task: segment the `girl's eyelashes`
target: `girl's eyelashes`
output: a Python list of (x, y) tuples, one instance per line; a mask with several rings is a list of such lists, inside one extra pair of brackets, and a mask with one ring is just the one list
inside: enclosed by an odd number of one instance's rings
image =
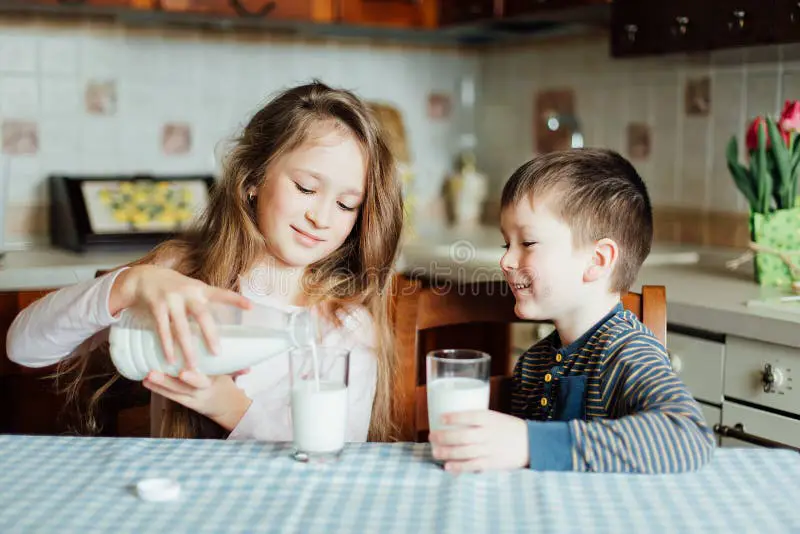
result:
[(337, 202), (338, 207), (344, 211), (351, 212), (356, 211), (357, 207), (353, 207), (349, 206), (346, 205), (341, 202)]
[(510, 246), (508, 243), (506, 243), (500, 248), (507, 250), (511, 247)]
[(298, 190), (302, 193), (307, 195), (312, 194), (316, 191), (309, 189), (308, 189), (300, 185), (299, 183), (295, 182), (295, 185)]

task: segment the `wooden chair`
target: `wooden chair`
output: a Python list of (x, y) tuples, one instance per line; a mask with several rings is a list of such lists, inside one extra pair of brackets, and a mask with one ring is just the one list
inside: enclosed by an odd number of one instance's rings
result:
[[(399, 375), (394, 388), (394, 415), (400, 426), (400, 439), (404, 441), (426, 441), (428, 425), (425, 377), (425, 356), (428, 351), (439, 348), (486, 348), (471, 346), (464, 342), (465, 336), (487, 328), (494, 339), (493, 348), (488, 351), (492, 357), (491, 401), (490, 408), (506, 412), (510, 402), (510, 374), (512, 370), (510, 339), (510, 323), (524, 322), (514, 314), (515, 298), (504, 280), (479, 283), (436, 287), (397, 274), (394, 280), (392, 318), (400, 364)], [(666, 300), (664, 286), (644, 286), (641, 293), (628, 293), (622, 298), (623, 306), (635, 314), (666, 346)], [(448, 328), (452, 329), (444, 336), (437, 333)], [(452, 330), (459, 325), (462, 330)]]

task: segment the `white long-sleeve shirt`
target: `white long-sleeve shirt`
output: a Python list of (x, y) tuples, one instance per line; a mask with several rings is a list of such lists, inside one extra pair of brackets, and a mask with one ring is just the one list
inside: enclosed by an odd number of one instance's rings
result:
[[(108, 339), (108, 329), (120, 319), (109, 312), (109, 296), (115, 279), (124, 267), (101, 277), (63, 288), (46, 296), (24, 309), (14, 320), (7, 334), (7, 353), (10, 360), (27, 367), (45, 367), (72, 356), (79, 350), (91, 350)], [(376, 385), (377, 369), (375, 329), (370, 315), (364, 307), (355, 307), (340, 316), (343, 324), (338, 328), (326, 322), (319, 345), (350, 349), (349, 397), (347, 442), (366, 442)], [(236, 377), (235, 382), (252, 401), (250, 407), (227, 439), (254, 439), (264, 441), (292, 441), (288, 358), (270, 358), (252, 367), (250, 373)], [(254, 302), (289, 309), (294, 307), (283, 304), (268, 296), (250, 290), (247, 284), (241, 284), (240, 293)], [(151, 407), (151, 432), (156, 436), (161, 416), (161, 398), (153, 393)]]

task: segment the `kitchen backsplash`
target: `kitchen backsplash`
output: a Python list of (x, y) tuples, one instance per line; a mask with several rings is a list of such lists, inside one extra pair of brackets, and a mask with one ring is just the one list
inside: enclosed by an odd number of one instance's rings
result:
[(402, 113), (415, 175), (414, 192), (421, 210), (438, 195), (438, 187), (451, 167), (460, 127), (456, 110), (448, 110), (447, 118), (436, 118), (429, 110), (430, 94), (454, 95), (462, 81), (478, 73), (478, 56), (448, 49), (298, 41), (257, 36), (130, 28), (93, 22), (63, 24), (25, 20), (0, 21), (0, 125), (3, 157), (0, 170), (10, 169), (6, 215), (6, 245), (11, 248), (47, 240), (46, 177), (51, 173), (216, 173), (223, 144), (276, 90), (317, 77), (327, 83), (357, 91), (363, 98), (395, 105)]
[(516, 165), (535, 154), (534, 113), (536, 95), (543, 91), (566, 90), (574, 93), (574, 105), (586, 146), (610, 147), (631, 158), (647, 183), (656, 209), (656, 233), (659, 240), (738, 246), (747, 243), (746, 205), (728, 173), (723, 150), (733, 134), (743, 143), (745, 129), (752, 118), (760, 114), (778, 112), (786, 98), (800, 98), (800, 54), (797, 46), (742, 49), (701, 56), (615, 60), (610, 57), (606, 35), (558, 40), (514, 49), (495, 50), (481, 56), (479, 127), (480, 164), (493, 179), (494, 198)]
[[(491, 184), (486, 220), (495, 222), (499, 189), (515, 167), (535, 154), (535, 109), (537, 98), (546, 93), (569, 103), (579, 121), (585, 145), (611, 147), (630, 157), (648, 184), (656, 210), (656, 236), (658, 240), (739, 246), (747, 242), (746, 206), (728, 174), (723, 151), (732, 134), (742, 138), (750, 117), (777, 112), (785, 98), (800, 98), (800, 48), (795, 46), (734, 50), (705, 56), (611, 60), (605, 35), (566, 38), (517, 47), (478, 52), (368, 43), (314, 42), (262, 36), (135, 28), (88, 22), (63, 24), (29, 20), (0, 20), (0, 128), (3, 158), (0, 172), (10, 171), (6, 207), (6, 247), (47, 241), (46, 176), (52, 173), (216, 173), (224, 144), (262, 103), (279, 89), (317, 77), (330, 84), (355, 90), (364, 98), (394, 105), (402, 114), (415, 176), (411, 186), (415, 209), (429, 221), (441, 216), (440, 186), (453, 165), (454, 152), (473, 119), (478, 127), (478, 166), (489, 176)], [(465, 87), (462, 81), (476, 78), (476, 115), (461, 112), (458, 103)]]

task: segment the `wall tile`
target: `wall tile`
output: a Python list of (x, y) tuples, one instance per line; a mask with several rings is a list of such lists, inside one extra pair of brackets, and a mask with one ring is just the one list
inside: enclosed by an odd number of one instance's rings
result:
[(652, 134), (652, 148), (650, 180), (648, 186), (654, 204), (667, 205), (674, 205), (677, 200), (677, 183), (681, 161), (681, 153), (682, 145), (678, 145), (679, 125), (678, 121), (679, 105), (679, 92), (676, 78), (665, 80), (660, 77), (655, 77), (649, 89), (649, 101), (651, 106)]
[(38, 42), (36, 38), (32, 36), (6, 35), (0, 35), (0, 72), (5, 73), (36, 73), (38, 61)]
[(775, 114), (778, 110), (778, 74), (776, 68), (761, 70), (747, 70), (745, 79), (746, 95), (745, 118), (748, 123), (757, 116), (767, 114)]
[(712, 133), (710, 187), (708, 194), (711, 206), (722, 211), (739, 211), (739, 198), (741, 194), (736, 188), (727, 167), (726, 150), (732, 136), (737, 136), (739, 147), (740, 161), (746, 164), (746, 159), (743, 149), (743, 141), (745, 129), (743, 117), (741, 111), (744, 105), (744, 77), (742, 71), (729, 70), (715, 72), (712, 87)]
[(41, 39), (39, 45), (41, 72), (47, 74), (75, 74), (78, 70), (78, 64), (79, 42), (75, 39), (67, 35), (55, 37), (46, 37)]
[(75, 115), (84, 112), (84, 100), (81, 86), (77, 78), (73, 77), (45, 77), (40, 80), (41, 100), (41, 115), (48, 117), (52, 117), (66, 115)]
[(39, 109), (39, 86), (37, 78), (33, 76), (19, 75), (9, 75), (0, 79), (0, 113), (6, 117), (34, 117), (38, 115)]

